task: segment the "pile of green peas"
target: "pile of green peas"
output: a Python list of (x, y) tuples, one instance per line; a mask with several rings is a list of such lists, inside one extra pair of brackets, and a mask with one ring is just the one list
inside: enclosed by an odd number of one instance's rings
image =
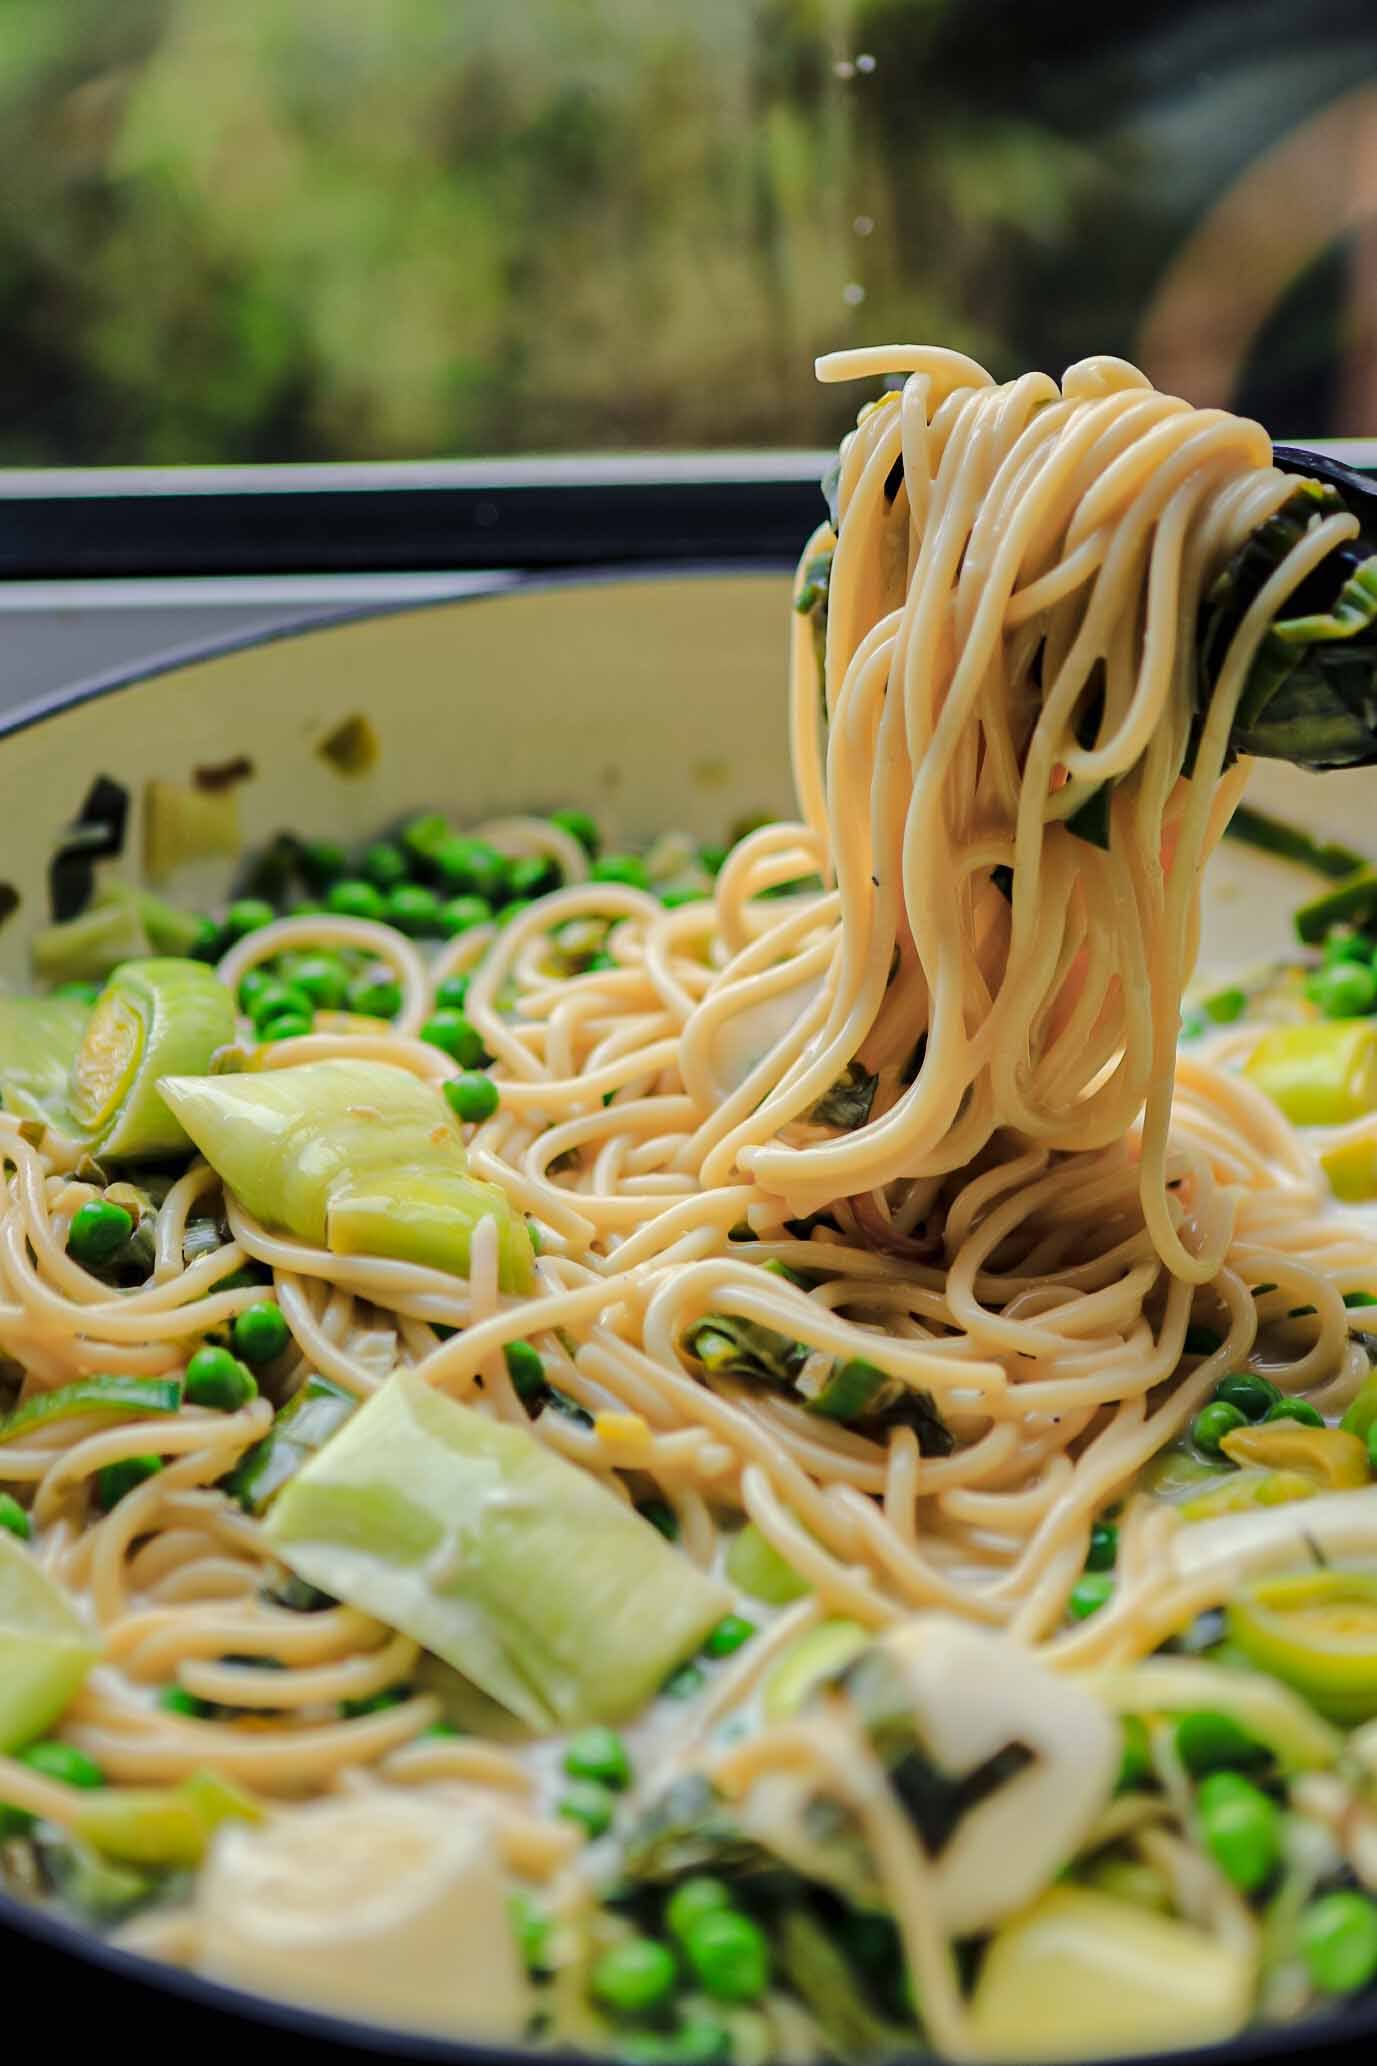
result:
[(758, 2003), (770, 1988), (772, 1957), (765, 1930), (737, 1903), (725, 1882), (705, 1874), (682, 1880), (664, 1902), (660, 1934), (632, 1933), (609, 1947), (593, 1962), (588, 1983), (594, 2001), (624, 2027), (619, 2052), (626, 2058), (651, 2066), (726, 2059), (731, 2053), (730, 2032), (718, 2009), (738, 2010)]
[[(413, 818), (392, 838), (375, 840), (352, 858), (338, 842), (281, 839), (273, 846), (309, 894), (295, 901), (252, 894), (233, 901), (220, 922), (205, 918), (194, 953), (214, 962), (233, 945), (281, 917), (324, 914), (377, 921), (416, 939), (448, 940), (481, 926), (506, 923), (564, 881), (559, 863), (552, 855), (505, 856), (485, 842), (457, 832), (443, 816), (434, 812)], [(284, 954), (245, 973), (238, 1000), (263, 1043), (301, 1037), (313, 1031), (316, 1012), (345, 1012), (391, 1020), (401, 1008), (401, 989), (390, 972), (359, 951), (322, 949)], [(496, 1091), (480, 1074), (490, 1060), (463, 1009), (469, 978), (455, 975), (438, 985), (433, 1010), (419, 1034), (456, 1060), (465, 1076), (445, 1088), (458, 1117), (477, 1124), (496, 1111)], [(703, 846), (694, 859), (694, 882), (653, 883), (646, 858), (635, 852), (602, 853), (599, 827), (586, 811), (568, 809), (552, 812), (549, 821), (581, 844), (589, 856), (591, 880), (656, 890), (667, 907), (704, 895), (703, 883), (720, 869), (728, 848)], [(611, 966), (610, 957), (599, 951), (586, 966)]]
[(1283, 1394), (1268, 1378), (1244, 1370), (1226, 1375), (1216, 1387), (1210, 1402), (1197, 1413), (1190, 1427), (1191, 1440), (1205, 1456), (1220, 1457), (1222, 1441), (1233, 1431), (1247, 1425), (1289, 1421), (1312, 1427), (1324, 1427), (1324, 1418), (1306, 1398)]
[(1324, 945), (1322, 964), (1306, 978), (1305, 993), (1325, 1018), (1340, 1019), (1367, 1015), (1377, 1011), (1377, 940), (1362, 932), (1343, 927), (1332, 929)]

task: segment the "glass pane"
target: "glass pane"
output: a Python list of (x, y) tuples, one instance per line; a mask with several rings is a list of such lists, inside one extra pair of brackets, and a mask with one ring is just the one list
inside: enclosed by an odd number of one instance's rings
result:
[(1252, 0), (1250, 7), (1129, 0), (1090, 10), (1058, 0), (403, 0), (6, 0), (0, 53), (6, 172), (0, 184), (0, 314), (6, 343), (0, 462), (70, 464), (309, 460), (630, 448), (814, 445), (834, 437), (855, 399), (816, 389), (811, 357), (843, 343), (914, 337), (969, 349), (1000, 374), (1109, 349), (1200, 401), (1241, 403), (1292, 435), (1377, 430), (1377, 12), (1368, 0)]

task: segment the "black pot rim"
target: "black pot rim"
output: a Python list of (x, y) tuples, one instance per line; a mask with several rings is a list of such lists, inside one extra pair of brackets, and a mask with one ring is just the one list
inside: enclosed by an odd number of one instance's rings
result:
[[(543, 2055), (534, 2048), (457, 2040), (376, 2024), (240, 1990), (114, 1944), (76, 1922), (0, 1890), (0, 1943), (22, 1940), (70, 1967), (75, 1988), (80, 1973), (102, 1973), (132, 1999), (157, 1997), (219, 2021), (219, 2036), (231, 2021), (240, 2034), (284, 2039), (283, 2057), (317, 2066), (349, 2053), (432, 2066), (529, 2066)], [(500, 579), (464, 595), (365, 604), (193, 642), (162, 654), (146, 665), (128, 665), (48, 693), (0, 717), (0, 742), (118, 691), (229, 654), (374, 618), (562, 588), (782, 571), (783, 562), (763, 559), (640, 564)], [(1363, 2000), (1301, 2024), (1254, 2028), (1230, 2040), (1166, 2053), (1132, 2055), (1135, 2066), (1243, 2066), (1280, 2057), (1323, 2057), (1334, 2066), (1369, 2066), (1372, 2040), (1377, 2034), (1376, 1991)], [(560, 2057), (594, 2066), (614, 2066), (609, 2058), (561, 2051)], [(1125, 2066), (1125, 2054), (1075, 2064), (1079, 2066)]]

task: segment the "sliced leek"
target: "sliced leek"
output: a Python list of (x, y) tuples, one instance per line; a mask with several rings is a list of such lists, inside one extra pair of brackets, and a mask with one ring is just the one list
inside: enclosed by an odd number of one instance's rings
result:
[(162, 1097), (158, 1084), (164, 1074), (205, 1070), (216, 1050), (233, 1040), (236, 1018), (233, 998), (210, 969), (197, 961), (157, 957), (116, 968), (93, 1010), (72, 1069), (70, 1098), (73, 1115), (98, 1153), (115, 1160), (148, 1158), (186, 1151), (189, 1137)]

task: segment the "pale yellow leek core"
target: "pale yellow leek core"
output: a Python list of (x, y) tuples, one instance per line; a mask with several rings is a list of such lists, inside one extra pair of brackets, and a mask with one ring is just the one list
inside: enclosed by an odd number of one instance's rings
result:
[[(253, 933), (221, 965), (227, 984), (289, 946), (361, 943), (388, 959), (405, 997), (393, 1032), (320, 1033), (262, 1051), (265, 1068), (345, 1056), (387, 1061), (439, 1081), (453, 1065), (415, 1037), (439, 981), (471, 971), (467, 1012), (494, 1058), (500, 1110), (470, 1133), (467, 1165), (540, 1229), (531, 1295), (502, 1294), (492, 1222), (476, 1231), (468, 1280), (272, 1233), (228, 1197), (229, 1248), (184, 1266), (186, 1218), (219, 1195), (212, 1173), (195, 1164), (159, 1209), (154, 1276), (115, 1295), (64, 1254), (64, 1227), (87, 1192), (68, 1156), (0, 1116), (0, 1348), (39, 1390), (91, 1371), (176, 1371), (199, 1340), (262, 1294), (213, 1284), (248, 1257), (269, 1265), (293, 1339), (293, 1379), (312, 1369), (364, 1399), (401, 1367), (496, 1419), (518, 1425), (617, 1492), (669, 1503), (684, 1558), (712, 1567), (722, 1531), (746, 1516), (814, 1591), (791, 1615), (833, 1615), (874, 1633), (935, 1608), (1012, 1637), (1064, 1672), (1129, 1665), (1230, 1590), (1228, 1565), (1173, 1567), (1170, 1514), (1146, 1501), (1125, 1510), (1115, 1600), (1087, 1622), (1066, 1621), (1094, 1521), (1254, 1347), (1262, 1283), (1278, 1309), (1315, 1312), (1279, 1385), (1341, 1405), (1363, 1369), (1341, 1300), (1370, 1276), (1366, 1243), (1324, 1205), (1318, 1166), (1276, 1109), (1231, 1067), (1175, 1057), (1181, 996), (1195, 957), (1201, 872), (1247, 776), (1223, 765), (1232, 716), (1265, 622), (1355, 523), (1325, 516), (1268, 581), (1225, 656), (1186, 780), (1200, 599), (1233, 552), (1292, 492), (1259, 425), (1162, 395), (1118, 359), (998, 384), (958, 353), (904, 346), (823, 360), (823, 379), (900, 377), (843, 444), (836, 532), (824, 524), (803, 559), (834, 546), (822, 682), (809, 620), (795, 617), (789, 696), (799, 820), (758, 830), (734, 848), (711, 899), (670, 909), (636, 888), (592, 882), (572, 840), (559, 847), (566, 885), (497, 929), (462, 934), (430, 966), (401, 935), (355, 921), (302, 917)], [(232, 1415), (185, 1411), (167, 1428), (68, 1423), (0, 1449), (0, 1482), (32, 1494), (38, 1554), (87, 1607), (103, 1653), (62, 1730), (119, 1782), (176, 1782), (208, 1764), (270, 1798), (387, 1781), (490, 1804), (512, 1869), (564, 1885), (577, 1832), (542, 1812), (538, 1780), (517, 1751), (473, 1737), (420, 1741), (438, 1711), (429, 1693), (347, 1719), (332, 1704), (414, 1680), (416, 1645), (349, 1607), (295, 1616), (262, 1597), (272, 1554), (261, 1525), (211, 1488), (266, 1431), (262, 1400)], [(684, 1337), (706, 1312), (736, 1314), (806, 1344), (819, 1365), (859, 1355), (933, 1399), (955, 1446), (926, 1456), (908, 1425), (864, 1434), (744, 1377), (705, 1378)], [(857, 1791), (856, 1805), (941, 2047), (978, 2051), (946, 1964), (944, 1920), (898, 1810)], [(581, 916), (611, 920), (611, 966), (568, 978), (549, 972), (550, 929)], [(156, 1445), (168, 1465), (104, 1517), (86, 1498), (98, 1467)], [(540, 1349), (550, 1381), (589, 1418), (523, 1405), (501, 1354), (517, 1338)], [(869, 1117), (845, 1131), (809, 1116), (851, 1064), (877, 1080)], [(157, 1710), (150, 1693), (174, 1679), (193, 1694), (272, 1711), (249, 1725)], [(756, 1770), (814, 1755), (812, 1735), (781, 1723), (739, 1754)], [(1066, 820), (1110, 783), (1108, 848), (1077, 836)], [(509, 819), (493, 830), (509, 852), (550, 850), (549, 826)], [(1195, 1904), (1225, 1941), (1253, 1941), (1212, 1884)], [(1204, 1360), (1184, 1354), (1192, 1314), (1223, 1339)], [(758, 1267), (769, 1258), (807, 1274), (808, 1290)]]

